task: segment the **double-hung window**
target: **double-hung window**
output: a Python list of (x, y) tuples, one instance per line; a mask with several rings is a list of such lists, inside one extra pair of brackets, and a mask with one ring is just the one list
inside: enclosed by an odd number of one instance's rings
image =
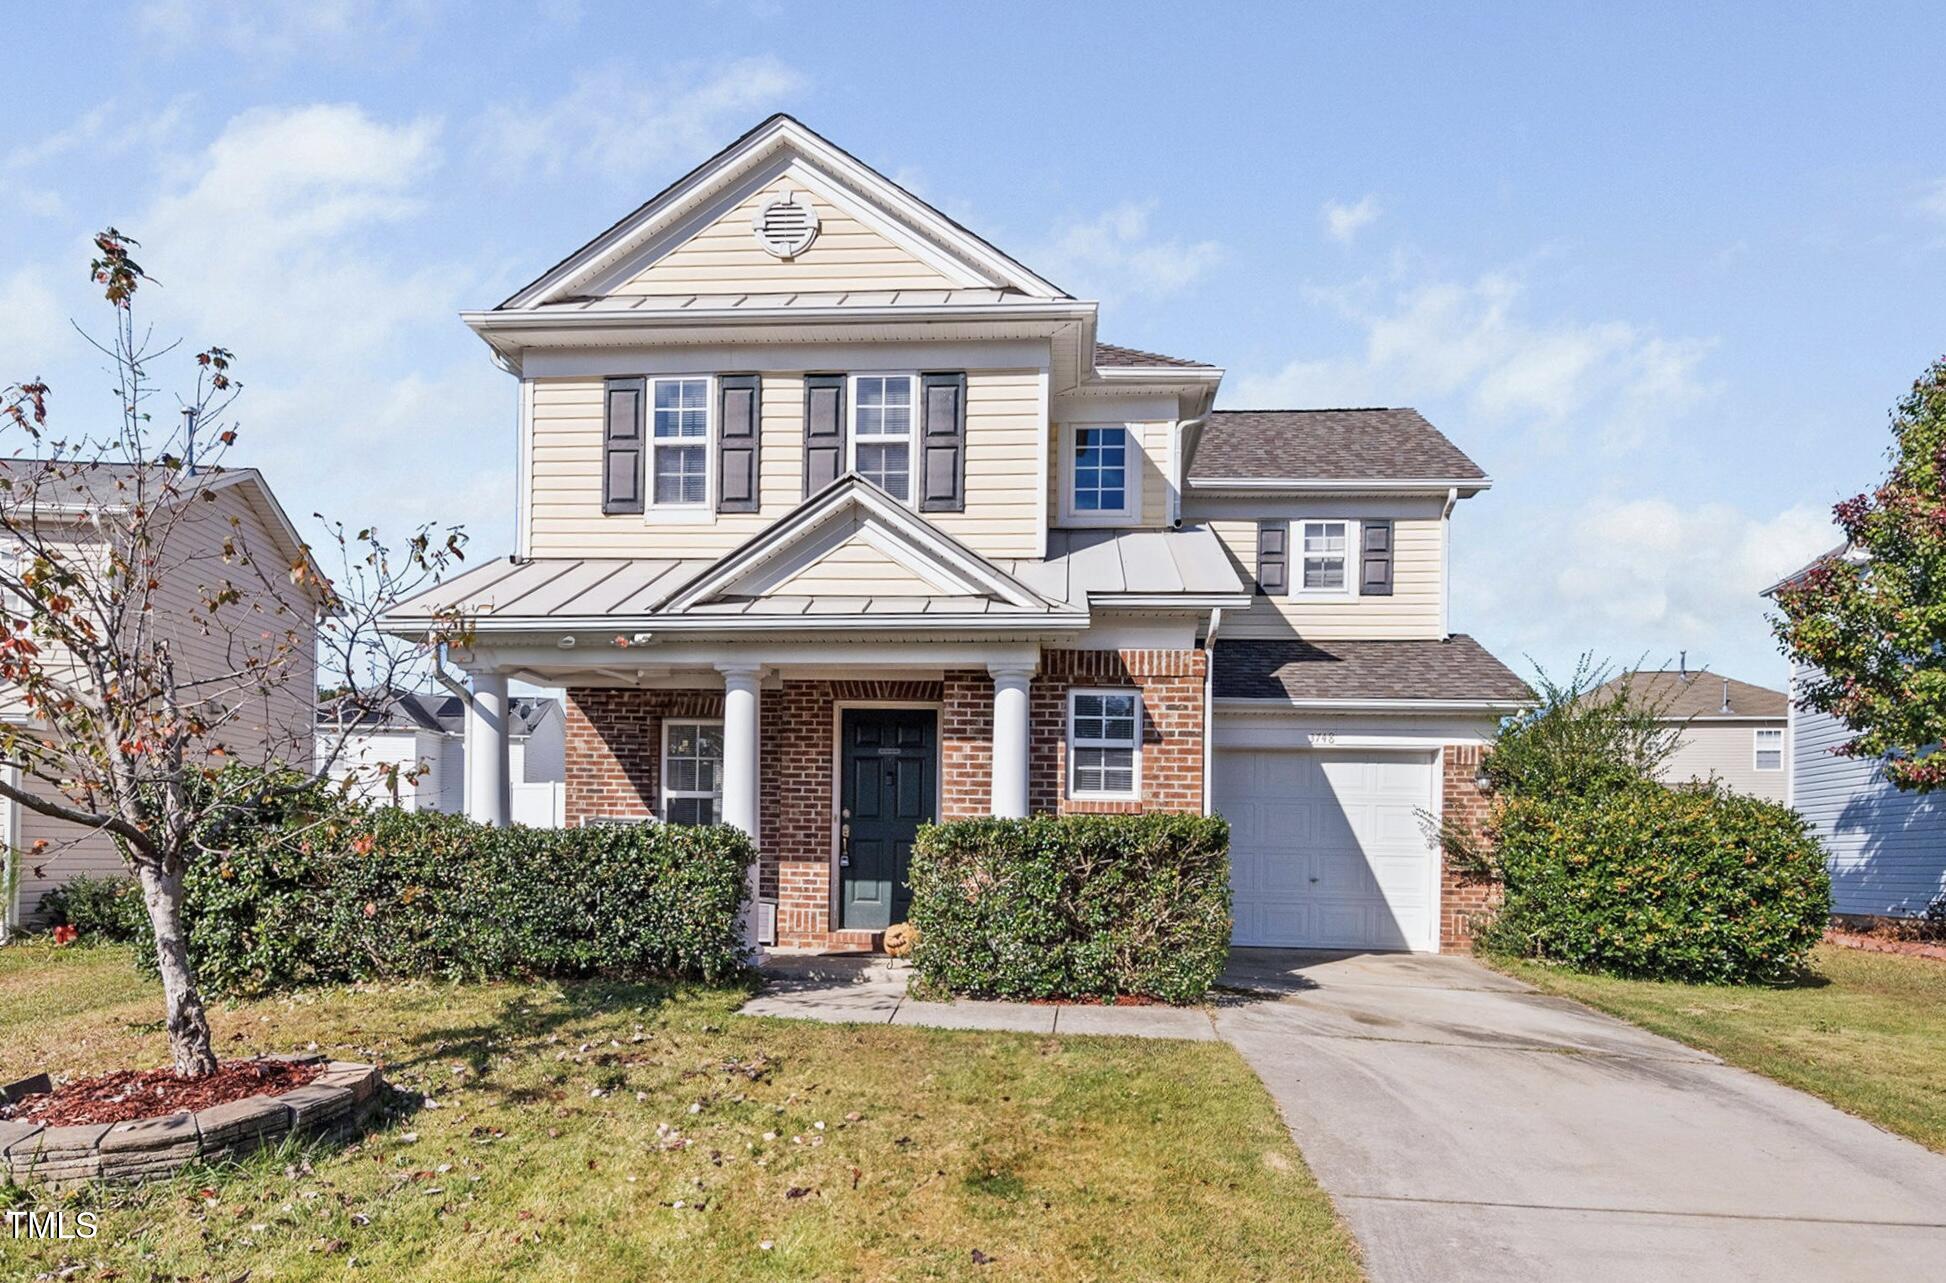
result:
[(1754, 768), (1759, 771), (1777, 771), (1783, 769), (1784, 732), (1780, 729), (1767, 729), (1762, 728), (1754, 730)]
[(710, 378), (703, 377), (653, 379), (651, 410), (651, 506), (655, 508), (705, 508), (709, 502), (710, 412)]
[(1129, 427), (1122, 425), (1075, 425), (1069, 429), (1065, 474), (1064, 517), (1079, 524), (1111, 524), (1135, 520), (1139, 506), (1139, 448)]
[(723, 762), (723, 735), (721, 722), (703, 721), (668, 721), (664, 723), (663, 783), (663, 820), (670, 824), (705, 825), (721, 822)]
[(1296, 592), (1300, 595), (1345, 595), (1353, 590), (1351, 549), (1355, 535), (1355, 523), (1341, 520), (1306, 520), (1298, 523), (1300, 568), (1295, 580)]
[(854, 471), (901, 501), (911, 502), (912, 486), (913, 439), (916, 416), (916, 377), (908, 374), (887, 375), (855, 375), (852, 381), (852, 411), (851, 434)]
[(1072, 690), (1068, 707), (1069, 794), (1070, 798), (1132, 800), (1139, 797), (1140, 695), (1132, 690)]

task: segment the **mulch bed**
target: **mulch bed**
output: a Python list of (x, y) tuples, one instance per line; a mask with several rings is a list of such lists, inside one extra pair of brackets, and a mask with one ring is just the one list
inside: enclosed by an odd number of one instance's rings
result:
[(1946, 962), (1946, 943), (1942, 943), (1828, 929), (1825, 936), (1826, 942), (1837, 946), (1864, 951), (1919, 957)]
[(29, 1094), (0, 1109), (0, 1118), (53, 1126), (113, 1123), (196, 1111), (258, 1095), (276, 1095), (311, 1083), (326, 1067), (321, 1061), (307, 1063), (268, 1059), (224, 1061), (212, 1075), (192, 1080), (179, 1079), (172, 1070), (122, 1071), (60, 1084), (50, 1093)]
[(1040, 1005), (1059, 1006), (1064, 1005), (1087, 1006), (1122, 1006), (1126, 1007), (1167, 1005), (1155, 997), (1143, 995), (1120, 995), (1111, 999), (1093, 995), (1081, 995), (1067, 998), (1037, 998), (1028, 1000), (1030, 1005)]

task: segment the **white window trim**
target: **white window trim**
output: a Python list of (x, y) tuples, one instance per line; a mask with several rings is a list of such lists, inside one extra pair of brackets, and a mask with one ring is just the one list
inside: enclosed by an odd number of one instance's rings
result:
[[(919, 373), (911, 370), (864, 370), (850, 372), (847, 376), (846, 395), (846, 467), (849, 472), (857, 472), (858, 420), (859, 403), (857, 382), (862, 378), (908, 379), (911, 390), (911, 412), (906, 438), (908, 453), (908, 496), (901, 503), (916, 510), (918, 493), (921, 487), (919, 443), (923, 388)], [(868, 440), (876, 444), (896, 442), (895, 436), (876, 435)]]
[[(1062, 425), (1060, 464), (1060, 521), (1065, 526), (1126, 526), (1138, 523), (1142, 509), (1141, 484), (1145, 461), (1145, 446), (1139, 423), (1091, 422), (1075, 422)], [(1080, 429), (1122, 428), (1126, 435), (1126, 454), (1124, 472), (1125, 507), (1116, 511), (1077, 510), (1074, 505), (1074, 489), (1076, 434)]]
[[(1785, 763), (1785, 744), (1787, 736), (1782, 728), (1761, 728), (1753, 728), (1753, 746), (1752, 769), (1766, 774), (1784, 771)], [(1777, 736), (1777, 746), (1778, 762), (1776, 766), (1761, 766), (1762, 738), (1767, 734)]]
[(716, 814), (721, 815), (722, 789), (709, 791), (673, 789), (669, 782), (670, 755), (669, 748), (672, 727), (680, 726), (714, 727), (721, 732), (724, 724), (722, 718), (690, 717), (665, 717), (661, 724), (661, 743), (659, 761), (659, 792), (657, 803), (658, 820), (668, 823), (668, 802), (673, 798), (692, 798), (707, 797), (716, 800)]
[[(1066, 778), (1064, 782), (1067, 798), (1079, 801), (1139, 801), (1142, 796), (1144, 710), (1141, 690), (1137, 687), (1078, 687), (1069, 689), (1064, 730), (1066, 745)], [(1077, 697), (1086, 695), (1126, 696), (1134, 699), (1133, 744), (1125, 745), (1119, 741), (1094, 740), (1080, 741), (1075, 734), (1075, 705)], [(1128, 792), (1101, 790), (1080, 790), (1076, 784), (1076, 747), (1096, 747), (1119, 748), (1132, 747), (1132, 782)]]
[[(652, 375), (647, 379), (645, 432), (647, 447), (644, 474), (644, 511), (646, 521), (662, 524), (709, 524), (715, 520), (718, 391), (714, 374), (691, 373), (677, 374)], [(656, 453), (660, 446), (654, 431), (655, 393), (657, 383), (702, 380), (705, 384), (705, 436), (700, 439), (673, 439), (669, 444), (690, 446), (701, 444), (705, 451), (705, 493), (701, 503), (657, 503), (655, 499)]]
[[(1319, 600), (1347, 600), (1356, 598), (1362, 573), (1362, 540), (1361, 523), (1355, 518), (1329, 516), (1325, 517), (1302, 517), (1290, 519), (1286, 553), (1289, 596), (1294, 599)], [(1304, 588), (1304, 527), (1315, 523), (1342, 524), (1345, 528), (1345, 571), (1343, 587), (1326, 589), (1308, 589)]]

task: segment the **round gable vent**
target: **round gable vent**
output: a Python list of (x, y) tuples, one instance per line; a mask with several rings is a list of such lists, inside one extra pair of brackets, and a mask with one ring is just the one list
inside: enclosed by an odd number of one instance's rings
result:
[(757, 239), (764, 249), (776, 257), (788, 259), (800, 254), (814, 242), (820, 229), (820, 220), (809, 199), (799, 193), (787, 191), (759, 208), (753, 218), (753, 229)]

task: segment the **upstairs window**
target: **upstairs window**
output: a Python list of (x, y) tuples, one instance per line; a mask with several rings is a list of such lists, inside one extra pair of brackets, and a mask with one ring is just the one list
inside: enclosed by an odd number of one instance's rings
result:
[(1754, 768), (1759, 771), (1780, 771), (1783, 767), (1784, 732), (1780, 729), (1756, 729), (1754, 733)]
[(669, 721), (664, 723), (663, 791), (663, 820), (669, 824), (708, 825), (721, 822), (723, 735), (721, 722), (695, 721)]
[(1070, 770), (1069, 797), (1079, 799), (1136, 800), (1139, 796), (1140, 702), (1138, 692), (1130, 690), (1074, 690), (1070, 692), (1068, 728)]
[(657, 508), (706, 508), (709, 497), (710, 413), (710, 381), (707, 377), (655, 379), (652, 386), (651, 471), (651, 505)]
[(851, 414), (852, 470), (904, 503), (911, 500), (916, 377), (909, 374), (893, 375), (856, 375), (852, 382)]
[(1305, 521), (1299, 523), (1301, 567), (1296, 586), (1298, 595), (1337, 596), (1352, 592), (1349, 552), (1353, 535), (1353, 523), (1345, 521)]

